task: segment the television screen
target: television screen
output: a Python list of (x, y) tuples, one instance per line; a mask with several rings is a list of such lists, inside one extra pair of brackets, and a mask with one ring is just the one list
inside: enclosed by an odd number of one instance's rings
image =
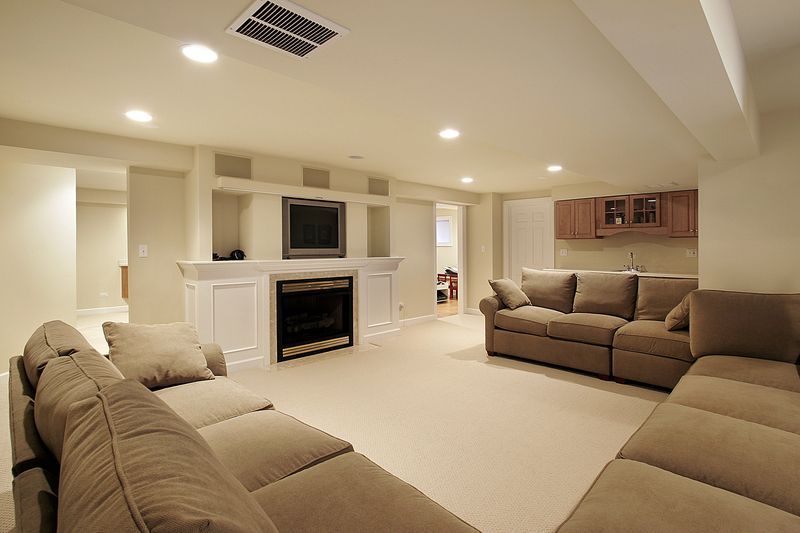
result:
[(337, 207), (328, 207), (293, 204), (289, 206), (289, 223), (290, 229), (289, 238), (291, 249), (339, 249), (339, 211)]

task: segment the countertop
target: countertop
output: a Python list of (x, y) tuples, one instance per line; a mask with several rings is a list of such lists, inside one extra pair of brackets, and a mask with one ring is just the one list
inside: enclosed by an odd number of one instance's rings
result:
[(618, 274), (625, 273), (632, 273), (642, 277), (674, 278), (681, 279), (698, 279), (699, 275), (693, 274), (658, 273), (652, 272), (635, 272), (613, 271), (591, 270), (567, 269), (543, 269), (545, 270), (559, 272), (585, 272), (608, 273), (614, 273)]

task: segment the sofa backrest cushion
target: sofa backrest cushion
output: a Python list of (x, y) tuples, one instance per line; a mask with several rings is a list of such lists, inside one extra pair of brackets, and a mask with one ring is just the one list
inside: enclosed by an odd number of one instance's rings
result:
[(615, 316), (628, 320), (633, 319), (637, 288), (637, 275), (629, 274), (579, 272), (577, 276), (577, 287), (572, 312), (603, 314)]
[(29, 469), (36, 467), (55, 468), (57, 472), (58, 465), (50, 451), (42, 440), (35, 423), (35, 402), (33, 398), (35, 392), (28, 379), (24, 368), (24, 364), (21, 356), (16, 356), (10, 359), (9, 374), (9, 407), (10, 439), (12, 455), (11, 473), (15, 476)]
[(60, 356), (66, 356), (81, 350), (94, 350), (88, 342), (75, 328), (61, 321), (56, 320), (44, 323), (36, 329), (26, 344), (23, 354), (23, 358), (26, 374), (35, 390), (38, 385), (38, 381), (44, 368), (49, 361)]
[(34, 406), (35, 421), (38, 432), (45, 444), (55, 457), (60, 462), (68, 411), (73, 403), (93, 396), (104, 387), (124, 379), (122, 375), (111, 362), (95, 351), (82, 351), (71, 355), (57, 358), (48, 363), (40, 379)]
[(58, 531), (177, 531), (240, 532), (277, 531), (267, 515), (247, 491), (221, 463), (198, 432), (182, 419), (154, 394), (137, 381), (125, 380), (104, 388), (93, 397), (74, 405), (69, 416), (60, 477)]
[(533, 269), (522, 268), (522, 289), (534, 306), (556, 310), (567, 314), (572, 311), (576, 287), (576, 274), (569, 272), (552, 272)]
[(196, 381), (215, 379), (212, 371), (208, 369), (207, 362), (202, 350), (195, 327), (191, 324), (183, 322), (167, 324), (140, 324), (105, 322), (102, 327), (109, 346), (109, 358), (119, 369), (126, 378), (135, 379), (149, 388), (163, 387)]
[(696, 358), (708, 355), (728, 355), (750, 357), (797, 363), (800, 356), (800, 294), (766, 294), (705, 290), (696, 290), (690, 295), (690, 332), (691, 352)]
[(698, 281), (694, 279), (659, 278), (639, 276), (636, 304), (636, 309), (634, 317), (637, 320), (652, 320), (661, 321), (665, 320), (670, 311), (676, 307), (687, 294), (698, 287)]

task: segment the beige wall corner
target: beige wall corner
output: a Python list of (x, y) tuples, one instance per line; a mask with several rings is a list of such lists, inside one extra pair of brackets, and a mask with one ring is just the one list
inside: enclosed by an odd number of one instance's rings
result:
[(800, 277), (797, 272), (800, 261), (800, 224), (798, 220), (797, 202), (800, 197), (800, 180), (798, 176), (800, 165), (800, 110), (790, 112), (780, 112), (762, 116), (762, 155), (754, 158), (729, 162), (703, 161), (699, 166), (699, 199), (700, 251), (699, 264), (700, 286), (704, 288), (761, 292), (800, 292)]
[(391, 256), (406, 257), (400, 264), (398, 271), (400, 300), (404, 307), (400, 319), (407, 319), (433, 315), (435, 311), (435, 241), (434, 218), (435, 208), (432, 202), (406, 200), (398, 200), (391, 205)]
[(212, 209), (213, 227), (212, 250), (222, 257), (228, 256), (230, 252), (236, 249), (240, 249), (239, 236), (239, 196), (215, 191), (212, 197)]
[[(184, 294), (183, 279), (176, 261), (186, 259), (185, 216), (185, 185), (183, 175), (178, 173), (131, 167), (129, 171), (128, 180), (129, 205), (128, 210), (129, 318), (131, 322), (144, 323), (164, 323), (184, 320)], [(139, 257), (138, 248), (141, 243), (148, 246), (148, 257)]]
[(282, 200), (280, 196), (261, 194), (247, 194), (239, 197), (239, 245), (249, 259), (268, 260), (278, 260), (282, 258)]
[(193, 168), (186, 176), (184, 181), (185, 191), (186, 260), (211, 260), (213, 244), (213, 221), (212, 193), (214, 182), (214, 153), (210, 148), (203, 146), (196, 146), (194, 150), (194, 163)]
[(93, 190), (79, 189), (77, 209), (77, 255), (76, 259), (77, 309), (88, 309), (124, 306), (128, 304), (121, 296), (121, 271), (119, 262), (127, 260), (127, 208), (125, 204), (97, 203), (86, 202), (87, 197), (94, 196), (98, 199), (113, 200), (120, 196), (125, 197), (126, 193), (119, 191), (94, 191), (98, 193), (115, 193), (106, 198), (102, 195), (86, 194)]
[(76, 190), (75, 173), (73, 169), (6, 163), (0, 163), (0, 239), (0, 248), (7, 253), (0, 265), (0, 278), (3, 282), (3, 313), (0, 322), (0, 347), (4, 358), (22, 354), (25, 343), (36, 328), (46, 321), (59, 320), (74, 324), (76, 315)]
[(502, 277), (502, 195), (493, 193), (480, 194), (480, 204), (467, 207), (467, 246), (466, 250), (467, 262), (467, 297), (466, 308), (477, 309), (480, 301), (483, 297), (493, 294), (486, 280)]

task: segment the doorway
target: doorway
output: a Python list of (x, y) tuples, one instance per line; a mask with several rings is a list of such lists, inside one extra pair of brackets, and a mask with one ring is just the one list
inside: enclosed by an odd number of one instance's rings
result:
[(435, 208), (436, 248), (436, 284), (435, 293), (437, 318), (443, 318), (463, 313), (465, 277), (464, 238), (464, 225), (465, 207), (437, 202)]
[(509, 278), (520, 284), (523, 267), (541, 269), (554, 268), (554, 253), (555, 249), (553, 203), (552, 197), (540, 198), (505, 201), (503, 205), (503, 234), (505, 277)]

